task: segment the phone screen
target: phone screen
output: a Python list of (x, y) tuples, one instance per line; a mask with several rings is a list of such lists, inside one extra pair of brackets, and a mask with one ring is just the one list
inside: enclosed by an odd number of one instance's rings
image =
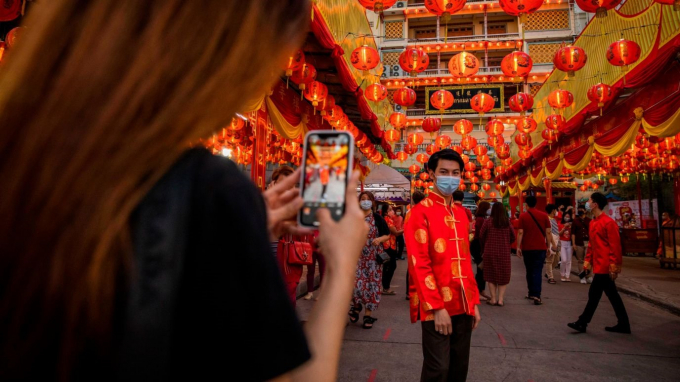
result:
[(305, 150), (302, 175), (301, 190), (304, 203), (300, 213), (300, 224), (304, 226), (318, 226), (319, 224), (316, 218), (316, 211), (320, 208), (328, 208), (336, 221), (341, 219), (345, 210), (345, 199), (347, 183), (352, 164), (353, 137), (349, 133), (333, 131), (325, 132), (308, 132), (305, 143)]

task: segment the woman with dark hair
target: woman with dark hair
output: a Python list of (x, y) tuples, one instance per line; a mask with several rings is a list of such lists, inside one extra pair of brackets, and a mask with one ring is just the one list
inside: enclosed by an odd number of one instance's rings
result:
[[(329, 271), (324, 281), (326, 298), (316, 303), (303, 330), (289, 301), (268, 242), (285, 233), (299, 234), (305, 232), (291, 223), (303, 202), (294, 186), (300, 174), (296, 172), (261, 194), (230, 160), (188, 145), (222, 130), (249, 101), (266, 93), (280, 76), (282, 64), (301, 46), (309, 29), (310, 2), (291, 0), (216, 1), (152, 0), (53, 0), (37, 3), (22, 22), (28, 31), (2, 63), (0, 74), (0, 110), (3, 132), (0, 136), (0, 374), (1, 381), (144, 381), (234, 379), (304, 381), (330, 380), (336, 377), (345, 323), (343, 302), (351, 298), (353, 274), (367, 229), (355, 200), (356, 173), (347, 186), (345, 216), (337, 223), (326, 208), (319, 212), (320, 244)], [(246, 292), (246, 302), (237, 296)]]
[(565, 212), (559, 225), (560, 251), (560, 260), (561, 262), (560, 267), (561, 281), (566, 282), (571, 282), (571, 264), (573, 251), (571, 230), (572, 224), (572, 217), (571, 212)]
[(483, 246), (484, 280), (489, 283), (490, 299), (487, 303), (490, 305), (504, 306), (504, 297), (506, 288), (509, 283), (511, 275), (511, 245), (515, 240), (515, 233), (513, 228), (509, 221), (505, 208), (502, 203), (495, 203), (491, 210), (491, 217), (484, 222), (479, 235)]
[(386, 203), (380, 206), (380, 212), (388, 227), (390, 233), (388, 241), (384, 243), (385, 250), (391, 260), (385, 264), (383, 268), (383, 277), (382, 281), (383, 289), (383, 295), (394, 295), (397, 293), (390, 289), (392, 279), (397, 266), (397, 260), (398, 256), (396, 238), (399, 235), (403, 234), (403, 230), (398, 230), (394, 222), (395, 213), (393, 207)]
[(475, 279), (477, 283), (481, 299), (490, 300), (491, 297), (485, 293), (484, 266), (482, 256), (482, 252), (483, 244), (479, 236), (479, 234), (484, 223), (488, 217), (491, 211), (491, 206), (489, 202), (481, 201), (478, 205), (475, 214), (475, 228), (473, 240), (470, 244), (470, 250), (473, 260), (477, 266), (477, 272), (475, 276)]
[(348, 314), (351, 322), (356, 323), (359, 319), (359, 314), (364, 306), (366, 310), (363, 321), (363, 328), (368, 329), (372, 328), (373, 324), (376, 320), (371, 313), (378, 308), (381, 296), (381, 282), (383, 271), (380, 265), (376, 259), (384, 250), (383, 244), (389, 241), (390, 237), (387, 225), (381, 216), (372, 210), (375, 206), (375, 198), (371, 192), (365, 191), (359, 195), (359, 204), (364, 213), (365, 221), (369, 227), (368, 235), (361, 253), (356, 271), (355, 286), (350, 309)]

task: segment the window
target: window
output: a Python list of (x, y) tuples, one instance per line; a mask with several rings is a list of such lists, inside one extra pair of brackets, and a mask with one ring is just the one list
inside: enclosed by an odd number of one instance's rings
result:
[(487, 34), (491, 35), (496, 34), (505, 34), (507, 33), (507, 29), (506, 24), (489, 24)]
[(449, 26), (447, 30), (447, 36), (472, 36), (473, 34), (473, 26), (471, 25), (463, 25), (459, 26)]
[(431, 27), (433, 28), (428, 28), (416, 29), (415, 32), (415, 38), (418, 39), (431, 38), (435, 38), (437, 37), (436, 32), (436, 27)]

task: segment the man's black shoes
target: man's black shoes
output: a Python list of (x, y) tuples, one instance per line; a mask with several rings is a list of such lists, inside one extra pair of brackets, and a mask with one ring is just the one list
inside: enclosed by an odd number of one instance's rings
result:
[(581, 333), (585, 333), (586, 331), (586, 325), (582, 324), (577, 321), (578, 322), (568, 323), (568, 325), (569, 327)]

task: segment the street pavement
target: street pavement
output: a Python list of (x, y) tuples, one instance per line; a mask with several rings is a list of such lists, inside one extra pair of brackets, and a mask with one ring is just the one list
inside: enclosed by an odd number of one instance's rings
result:
[[(579, 285), (577, 276), (572, 276), (572, 283), (543, 284), (543, 306), (535, 306), (525, 299), (526, 289), (524, 266), (520, 259), (513, 257), (511, 282), (508, 288), (504, 307), (480, 305), (482, 320), (479, 327), (473, 333), (468, 381), (680, 381), (680, 318), (647, 302), (621, 294), (631, 321), (633, 335), (627, 335), (605, 332), (604, 327), (616, 324), (616, 318), (609, 302), (604, 294), (587, 334), (576, 333), (565, 325), (576, 320), (586, 304), (589, 285)], [(408, 303), (405, 299), (405, 282), (406, 262), (399, 261), (392, 287), (399, 293), (395, 296), (383, 296), (381, 304), (374, 316), (379, 319), (370, 330), (361, 329), (360, 323), (348, 324), (344, 340), (338, 381), (419, 381), (422, 362), (420, 324), (410, 324), (408, 312)], [(315, 301), (299, 299), (298, 313), (304, 321)]]

